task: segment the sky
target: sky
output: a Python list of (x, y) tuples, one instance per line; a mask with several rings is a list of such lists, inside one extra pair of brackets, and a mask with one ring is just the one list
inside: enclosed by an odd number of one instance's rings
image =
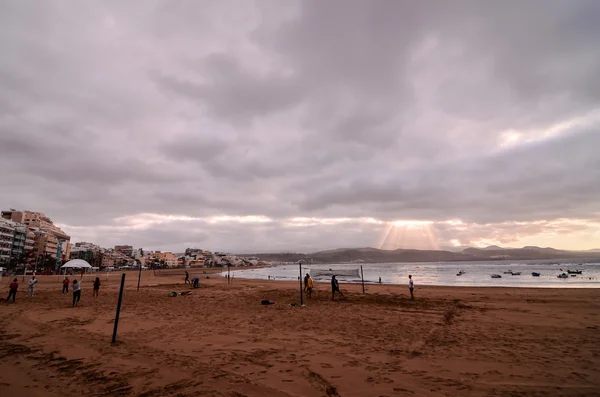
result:
[(44, 212), (77, 241), (89, 241), (108, 247), (118, 244), (180, 252), (189, 247), (232, 252), (310, 252), (341, 247), (417, 248), (421, 249), (497, 245), (512, 247), (534, 245), (570, 249), (600, 249), (600, 1), (459, 1), (332, 0), (324, 1), (229, 1), (138, 0), (70, 1), (4, 0), (0, 8), (0, 207)]

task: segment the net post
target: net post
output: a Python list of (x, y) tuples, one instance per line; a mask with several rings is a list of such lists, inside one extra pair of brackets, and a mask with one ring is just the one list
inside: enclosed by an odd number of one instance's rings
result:
[(362, 286), (362, 290), (363, 294), (365, 293), (364, 278), (363, 267), (362, 265), (360, 266), (361, 272)]
[(303, 298), (302, 281), (302, 265), (300, 261), (299, 263), (299, 272), (300, 278), (299, 276), (300, 292), (300, 304), (302, 307), (303, 302)]
[(121, 308), (124, 285), (126, 275), (124, 272), (122, 275), (119, 294), (118, 302), (117, 307), (113, 333), (112, 340), (112, 344), (116, 343), (116, 339), (118, 326), (118, 322)]
[(139, 264), (138, 282), (137, 287), (137, 291), (139, 291), (140, 287), (141, 276), (142, 268), (141, 261)]

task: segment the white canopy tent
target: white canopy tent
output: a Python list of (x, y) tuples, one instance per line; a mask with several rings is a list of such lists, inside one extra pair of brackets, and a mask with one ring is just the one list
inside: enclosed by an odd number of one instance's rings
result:
[(64, 275), (66, 275), (67, 269), (71, 269), (84, 270), (82, 271), (87, 272), (91, 271), (92, 267), (87, 261), (80, 259), (74, 259), (67, 262), (63, 265), (62, 264), (61, 269), (63, 269)]
[(92, 266), (86, 261), (81, 259), (74, 259), (65, 263), (61, 268), (65, 269), (68, 268), (90, 268), (91, 270)]

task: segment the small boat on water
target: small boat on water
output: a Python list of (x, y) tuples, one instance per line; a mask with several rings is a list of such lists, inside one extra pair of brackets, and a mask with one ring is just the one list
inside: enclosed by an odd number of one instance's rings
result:
[(567, 273), (570, 274), (582, 274), (582, 270), (567, 270)]
[(461, 275), (465, 274), (467, 273), (463, 270), (461, 270), (455, 275), (458, 276), (463, 276)]
[(512, 274), (513, 273), (512, 270), (509, 269), (508, 271), (504, 271), (503, 274)]
[(517, 275), (521, 275), (521, 272), (511, 272), (511, 275), (516, 276)]
[(540, 273), (538, 272), (532, 272), (532, 276), (535, 277), (539, 277), (540, 275)]
[(502, 276), (498, 274), (493, 274), (492, 273), (491, 278), (502, 278)]
[(566, 273), (563, 273), (559, 275), (556, 277), (559, 278), (565, 279), (569, 277)]

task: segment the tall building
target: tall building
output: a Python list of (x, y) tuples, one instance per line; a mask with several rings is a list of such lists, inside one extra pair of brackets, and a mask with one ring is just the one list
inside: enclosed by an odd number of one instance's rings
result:
[(15, 223), (1, 218), (0, 223), (0, 264), (6, 265), (10, 262), (14, 238)]
[(26, 243), (32, 240), (27, 237), (33, 237), (33, 247), (38, 257), (47, 254), (56, 259), (57, 265), (62, 261), (68, 259), (70, 246), (70, 236), (54, 224), (51, 219), (41, 212), (25, 211), (12, 209), (1, 212), (2, 218), (26, 225), (33, 235), (26, 235)]

